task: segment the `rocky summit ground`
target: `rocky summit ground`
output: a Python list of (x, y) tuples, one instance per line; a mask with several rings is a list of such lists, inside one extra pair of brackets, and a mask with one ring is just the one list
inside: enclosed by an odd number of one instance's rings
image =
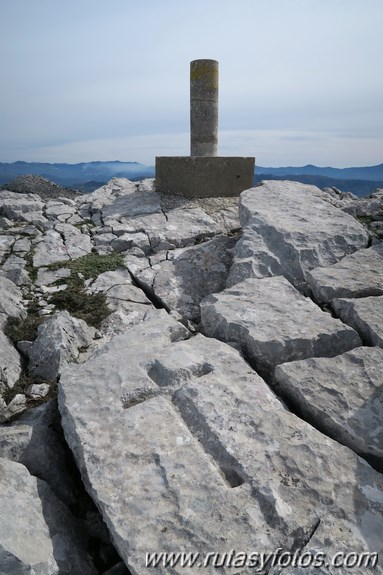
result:
[[(188, 199), (157, 194), (153, 179), (136, 183), (115, 178), (94, 193), (70, 196), (27, 190), (0, 190), (0, 348), (0, 573), (48, 575), (142, 575), (155, 572), (146, 559), (151, 553), (199, 553), (194, 566), (170, 565), (163, 556), (155, 570), (160, 573), (289, 574), (383, 573), (383, 189), (364, 199), (288, 181), (268, 181), (233, 198)], [(355, 566), (358, 553), (373, 553), (372, 562)], [(263, 568), (258, 554), (280, 550)], [(343, 556), (349, 563), (339, 568)], [(312, 561), (324, 558), (320, 567)]]

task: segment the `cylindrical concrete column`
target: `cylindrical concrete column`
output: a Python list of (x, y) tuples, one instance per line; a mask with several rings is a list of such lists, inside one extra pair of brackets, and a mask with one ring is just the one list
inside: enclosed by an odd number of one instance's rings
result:
[(207, 59), (192, 61), (190, 65), (190, 114), (191, 136), (191, 156), (217, 156), (218, 132), (218, 61)]

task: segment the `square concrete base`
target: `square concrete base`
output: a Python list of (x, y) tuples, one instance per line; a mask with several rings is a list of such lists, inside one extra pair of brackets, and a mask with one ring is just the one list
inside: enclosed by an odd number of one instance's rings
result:
[(191, 197), (204, 197), (237, 196), (244, 190), (253, 187), (255, 158), (247, 157), (213, 157), (190, 156), (186, 157), (156, 157), (156, 190), (175, 195), (178, 194)]

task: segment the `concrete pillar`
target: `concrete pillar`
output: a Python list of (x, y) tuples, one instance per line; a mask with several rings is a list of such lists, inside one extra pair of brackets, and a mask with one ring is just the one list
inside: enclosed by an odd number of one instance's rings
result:
[(217, 156), (218, 132), (218, 61), (207, 59), (192, 61), (190, 65), (190, 114), (191, 136), (191, 156)]

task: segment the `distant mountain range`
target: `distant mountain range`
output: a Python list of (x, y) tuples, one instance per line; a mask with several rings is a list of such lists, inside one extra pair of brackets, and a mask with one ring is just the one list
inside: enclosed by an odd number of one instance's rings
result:
[[(134, 180), (155, 176), (155, 167), (134, 162), (109, 161), (105, 162), (91, 162), (74, 164), (60, 163), (42, 163), (17, 161), (13, 163), (0, 163), (0, 185), (7, 183), (19, 175), (32, 174), (37, 174), (63, 186), (89, 191), (102, 185), (113, 177), (124, 177)], [(318, 167), (310, 164), (302, 167), (268, 167), (256, 166), (254, 182), (256, 183), (263, 179), (287, 179), (316, 185), (321, 188), (326, 187), (336, 187), (343, 191), (349, 191), (359, 196), (369, 195), (377, 187), (383, 187), (383, 164), (366, 167), (337, 168), (329, 167)]]

